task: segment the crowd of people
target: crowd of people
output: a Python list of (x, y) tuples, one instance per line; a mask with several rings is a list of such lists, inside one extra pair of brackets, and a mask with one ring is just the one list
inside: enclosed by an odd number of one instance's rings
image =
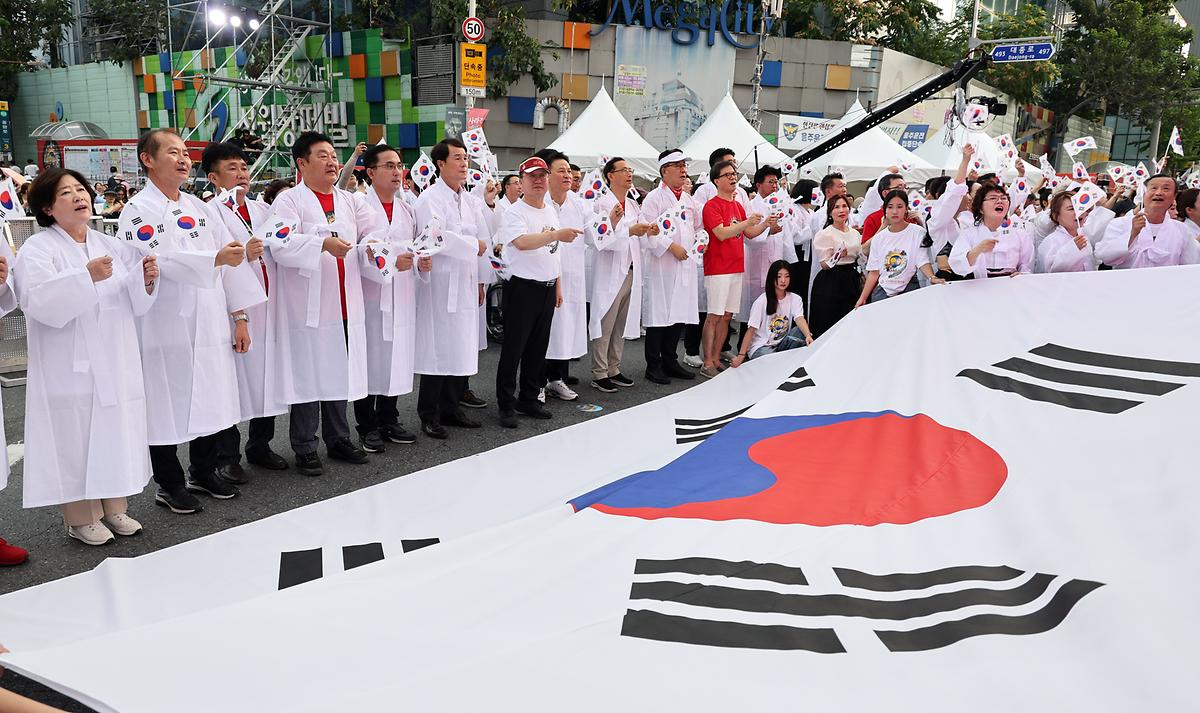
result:
[[(1084, 213), (1073, 196), (1082, 186), (1066, 184), (1056, 192), (970, 171), (973, 149), (966, 145), (958, 171), (911, 190), (899, 169), (888, 170), (874, 182), (856, 205), (839, 173), (789, 186), (779, 167), (758, 167), (747, 190), (733, 151), (716, 149), (699, 181), (683, 152), (670, 148), (659, 155), (657, 185), (644, 193), (635, 188), (633, 167), (618, 156), (598, 168), (604, 191), (580, 191), (582, 171), (561, 151), (538, 150), (501, 181), (469, 185), (469, 151), (459, 139), (443, 139), (430, 153), (437, 177), (421, 191), (414, 185), (397, 148), (360, 145), (347, 165), (327, 135), (303, 132), (292, 147), (297, 177), (252, 197), (247, 153), (236, 143), (211, 143), (200, 165), (214, 195), (201, 198), (184, 190), (194, 175), (188, 149), (175, 133), (156, 129), (140, 138), (137, 154), (147, 182), (137, 193), (117, 182), (110, 206), (120, 221), (116, 237), (89, 228), (100, 189), (75, 171), (50, 167), (27, 184), (29, 210), (41, 228), (15, 254), (0, 240), (0, 311), (22, 308), (27, 322), (29, 363), (25, 421), (24, 506), (60, 506), (68, 536), (90, 546), (142, 531), (127, 502), (154, 478), (157, 504), (182, 515), (204, 509), (198, 495), (220, 500), (236, 497), (247, 480), (242, 463), (318, 477), (325, 471), (317, 444), (333, 459), (357, 465), (393, 446), (416, 444), (419, 435), (403, 427), (397, 399), (417, 387), (417, 432), (432, 440), (484, 425), (468, 412), (490, 406), (471, 387), (486, 343), (485, 289), (502, 279), (503, 339), (494, 389), (498, 426), (519, 429), (521, 418), (552, 419), (546, 398), (575, 401), (580, 378), (569, 373), (572, 360), (587, 359), (589, 387), (604, 394), (637, 386), (623, 363), (625, 341), (642, 339), (646, 365), (642, 378), (655, 384), (712, 377), (765, 354), (807, 346), (857, 308), (933, 284), (1050, 272), (1200, 263), (1200, 189), (1178, 191), (1174, 177), (1150, 175), (1135, 202), (1119, 187)], [(291, 461), (271, 449), (276, 417), (287, 413)], [(0, 564), (20, 564), (26, 551), (0, 541)], [(185, 472), (177, 454), (187, 443), (190, 464)]]

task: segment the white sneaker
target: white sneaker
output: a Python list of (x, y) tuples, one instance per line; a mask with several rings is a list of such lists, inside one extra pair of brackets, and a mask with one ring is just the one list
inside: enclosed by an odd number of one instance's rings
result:
[(696, 356), (690, 355), (686, 355), (683, 359), (683, 363), (688, 366), (694, 368), (701, 368), (703, 365), (703, 361), (697, 354)]
[(537, 400), (540, 404), (545, 404), (546, 400), (546, 388), (539, 389)]
[(571, 389), (561, 380), (556, 380), (548, 383), (545, 391), (560, 400), (567, 401), (575, 400), (579, 395)]
[(101, 519), (101, 523), (114, 533), (121, 536), (132, 536), (142, 532), (142, 525), (137, 521), (125, 513), (107, 516)]
[(67, 532), (69, 536), (91, 546), (99, 546), (107, 544), (115, 539), (112, 532), (99, 522), (95, 522), (80, 526), (67, 526)]

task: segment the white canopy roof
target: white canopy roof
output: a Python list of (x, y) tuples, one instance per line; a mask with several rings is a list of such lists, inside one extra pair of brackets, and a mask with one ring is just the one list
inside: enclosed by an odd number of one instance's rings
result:
[[(834, 169), (839, 170), (847, 181), (875, 180), (887, 167), (909, 164), (911, 168), (903, 172), (907, 178), (923, 181), (941, 174), (940, 170), (933, 164), (901, 146), (877, 126), (837, 148), (807, 163), (818, 177)], [(831, 131), (831, 135), (860, 120), (867, 112), (857, 100)]]
[(657, 159), (659, 152), (640, 135), (626, 120), (616, 107), (603, 85), (597, 94), (563, 134), (548, 146), (565, 154), (576, 164), (583, 167), (598, 166), (601, 156), (622, 157), (641, 175), (658, 176)]
[[(914, 152), (918, 156), (951, 175), (957, 170), (961, 160), (961, 147), (967, 142), (976, 144), (977, 156), (988, 166), (993, 168), (1000, 165), (999, 150), (995, 140), (982, 131), (969, 131), (958, 123), (952, 130), (948, 125), (943, 125), (936, 134)], [(953, 145), (947, 145), (947, 136), (953, 138)]]
[(768, 141), (750, 125), (730, 95), (726, 95), (701, 126), (680, 148), (687, 157), (699, 167), (693, 166), (693, 172), (706, 171), (709, 156), (714, 149), (727, 147), (733, 150), (738, 160), (739, 169), (742, 173), (753, 174), (760, 165), (777, 165), (787, 160), (787, 156)]

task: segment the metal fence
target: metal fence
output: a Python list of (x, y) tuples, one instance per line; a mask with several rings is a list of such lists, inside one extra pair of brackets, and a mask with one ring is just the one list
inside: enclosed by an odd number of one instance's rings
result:
[[(0, 318), (0, 385), (5, 387), (21, 385), (25, 383), (24, 373), (27, 366), (28, 357), (26, 335), (26, 322), (22, 312), (19, 308)], [(32, 217), (10, 219), (4, 229), (5, 237), (16, 253), (25, 241), (34, 234), (43, 230)], [(112, 235), (116, 234), (117, 221), (95, 217), (91, 221), (91, 228)]]

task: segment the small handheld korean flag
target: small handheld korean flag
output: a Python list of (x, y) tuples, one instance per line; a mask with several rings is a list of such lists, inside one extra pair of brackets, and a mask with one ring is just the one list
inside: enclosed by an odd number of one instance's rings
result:
[(421, 190), (425, 190), (430, 184), (435, 175), (436, 167), (426, 154), (422, 152), (421, 156), (415, 164), (411, 167), (410, 173), (415, 185)]
[(1072, 201), (1076, 214), (1077, 218), (1082, 218), (1082, 216), (1096, 204), (1104, 200), (1105, 196), (1105, 192), (1093, 183), (1088, 182), (1081, 185), (1080, 190), (1072, 197)]
[(815, 173), (815, 169), (811, 166), (805, 165), (801, 170), (801, 175), (805, 177), (812, 177)]
[(797, 170), (797, 165), (793, 159), (787, 159), (779, 163), (778, 167), (785, 177), (789, 176)]
[(1045, 153), (1039, 156), (1039, 167), (1044, 176), (1048, 179), (1056, 174), (1056, 171)]
[(989, 117), (989, 111), (987, 107), (979, 104), (968, 104), (964, 112), (962, 119), (963, 123), (969, 128), (978, 128), (983, 126), (987, 121)]
[(683, 220), (680, 218), (678, 210), (673, 208), (660, 216), (656, 222), (662, 235), (669, 237), (679, 230)]
[(1009, 134), (1001, 134), (996, 140), (997, 145), (1000, 150), (1003, 151), (1014, 147), (1013, 142)]
[(1082, 182), (1088, 180), (1089, 176), (1086, 166), (1081, 162), (1074, 162), (1072, 169), (1072, 177), (1074, 180)]
[(445, 239), (443, 235), (443, 223), (440, 216), (434, 215), (428, 224), (423, 227), (420, 233), (414, 240), (412, 246), (412, 252), (419, 257), (431, 257), (442, 251), (445, 247)]
[(593, 169), (586, 174), (581, 180), (579, 195), (584, 199), (590, 201), (596, 200), (607, 193), (608, 189), (602, 178), (599, 169)]
[(1136, 185), (1140, 185), (1146, 181), (1151, 174), (1143, 162), (1139, 162), (1138, 166), (1134, 169), (1132, 174), (1135, 181)]
[(594, 244), (598, 247), (611, 241), (615, 235), (615, 231), (607, 216), (596, 214), (591, 218), (590, 231)]
[(898, 165), (902, 173), (907, 173), (911, 171), (913, 167), (913, 164), (908, 162), (902, 162)]
[(601, 154), (598, 159), (597, 169), (601, 169), (611, 160), (610, 156)]
[(1170, 138), (1169, 143), (1170, 149), (1180, 156), (1184, 155), (1182, 139), (1180, 130), (1178, 126), (1174, 126)]
[(752, 184), (750, 179), (747, 175), (743, 174), (739, 180), (738, 185), (744, 188), (750, 188)]
[(1159, 160), (1155, 162), (1155, 173), (1161, 173), (1164, 171), (1169, 154), (1164, 154)]
[(489, 263), (493, 270), (501, 277), (507, 278), (509, 264), (504, 256), (505, 244), (496, 244), (488, 253)]
[(908, 195), (909, 207), (914, 211), (918, 211), (923, 210), (923, 206), (927, 203), (924, 194), (918, 190), (911, 190)]
[(0, 222), (5, 222), (15, 217), (24, 217), (26, 214), (22, 205), (17, 195), (16, 189), (11, 179), (6, 177), (0, 183)]
[(236, 208), (237, 200), (237, 193), (244, 190), (241, 186), (235, 186), (221, 191), (214, 197), (214, 202), (224, 206), (232, 210)]
[(698, 235), (692, 247), (689, 251), (688, 257), (697, 265), (703, 265), (704, 258), (710, 239), (707, 231), (704, 231)]
[(1130, 169), (1126, 166), (1122, 165), (1117, 165), (1108, 169), (1107, 173), (1115, 184), (1121, 184), (1123, 178)]
[(389, 243), (376, 240), (369, 240), (360, 244), (367, 251), (371, 262), (385, 280), (390, 280), (394, 273), (396, 248)]
[(1092, 136), (1084, 136), (1068, 142), (1065, 146), (1068, 153), (1073, 157), (1085, 150), (1096, 149), (1098, 145)]
[(467, 182), (471, 187), (479, 186), (484, 186), (493, 180), (491, 175), (485, 169), (477, 168), (472, 168), (468, 170)]
[(273, 214), (254, 232), (265, 244), (282, 245), (286, 245), (290, 240), (295, 228)]
[(636, 201), (640, 198), (641, 194), (639, 190), (635, 186), (631, 186), (629, 192), (628, 197)]
[(813, 187), (811, 194), (811, 204), (812, 210), (818, 210), (824, 205), (825, 201), (824, 195), (819, 187)]
[(139, 213), (133, 205), (127, 205), (119, 215), (117, 235), (127, 243), (144, 252), (155, 252), (161, 245), (166, 232), (165, 225), (160, 218), (155, 218)]
[(1056, 175), (1052, 175), (1048, 180), (1048, 186), (1052, 192), (1057, 190), (1062, 183), (1062, 179)]
[(767, 196), (764, 200), (766, 204), (768, 217), (775, 216), (783, 216), (786, 212), (787, 207), (791, 201), (787, 194), (780, 190)]
[(1015, 193), (1020, 196), (1022, 200), (1030, 194), (1031, 188), (1030, 182), (1028, 178), (1024, 176), (1018, 176), (1014, 181), (1012, 187)]
[(485, 164), (487, 159), (487, 155), (491, 153), (486, 137), (482, 128), (475, 128), (467, 131), (462, 134), (462, 139), (467, 151), (469, 157), (478, 163)]

